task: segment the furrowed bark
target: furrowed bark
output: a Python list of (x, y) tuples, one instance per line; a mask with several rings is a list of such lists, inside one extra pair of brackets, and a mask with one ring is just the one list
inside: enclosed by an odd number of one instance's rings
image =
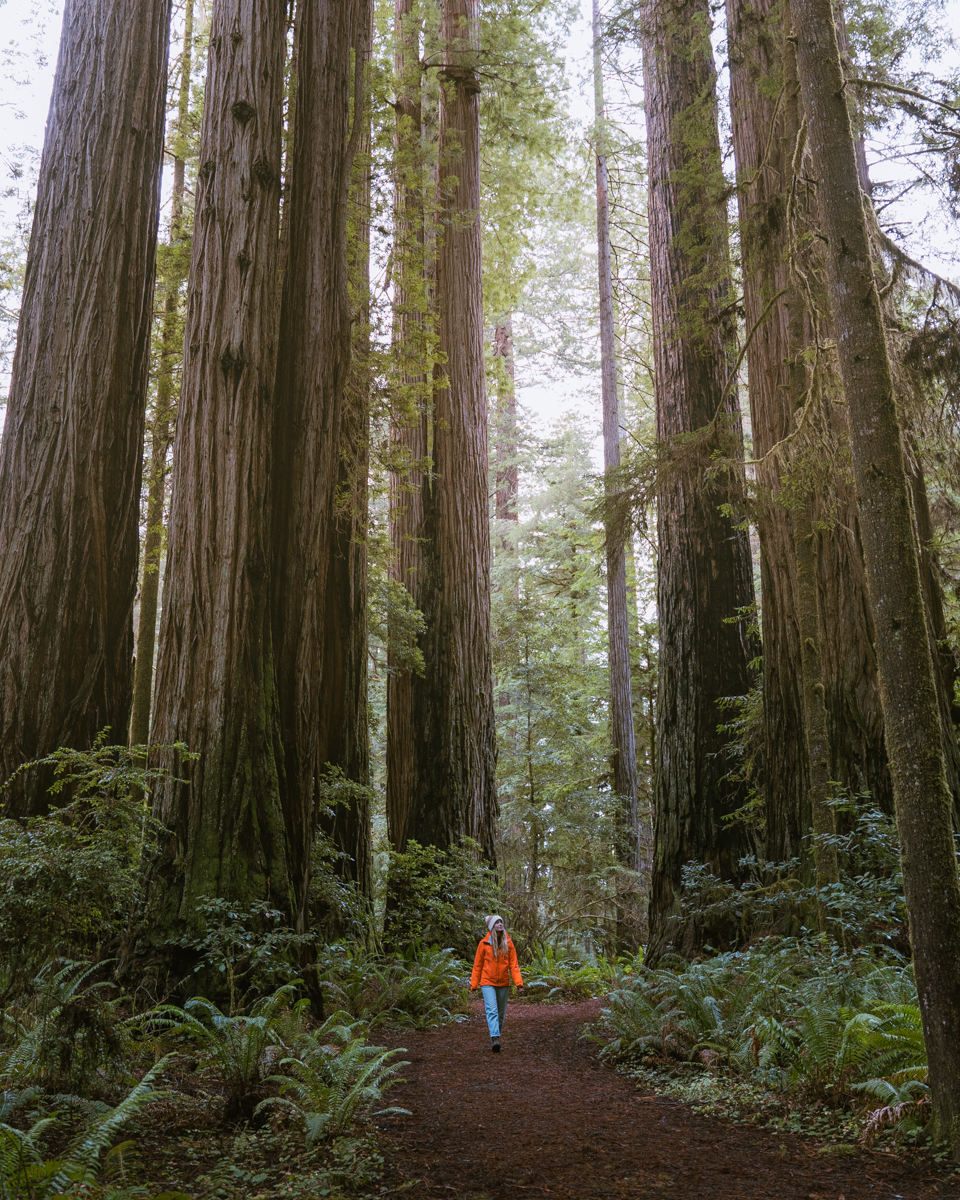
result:
[(244, 0), (218, 0), (213, 10), (185, 336), (185, 349), (156, 690), (153, 744), (183, 742), (201, 755), (195, 764), (178, 769), (190, 782), (166, 781), (155, 795), (155, 813), (171, 832), (150, 888), (156, 923), (169, 931), (192, 925), (198, 900), (215, 895), (244, 903), (267, 899), (290, 914), (295, 911), (296, 884), (280, 801), (278, 719), (270, 618), (270, 455), (276, 351), (275, 322), (285, 24), (283, 10)]
[[(610, 730), (612, 746), (612, 785), (619, 807), (617, 857), (628, 870), (639, 871), (640, 863), (635, 734), (633, 714), (624, 534), (617, 528), (613, 510), (616, 486), (613, 481), (620, 466), (620, 430), (614, 322), (607, 163), (603, 142), (604, 115), (599, 8), (599, 0), (593, 0), (594, 84), (597, 131), (596, 174), (599, 305), (601, 345), (601, 377), (605, 483), (608, 512), (605, 535), (609, 677), (610, 681)], [(623, 949), (637, 949), (624, 942)]]
[(689, 860), (705, 864), (718, 878), (736, 878), (740, 856), (753, 850), (751, 838), (740, 824), (725, 825), (722, 820), (744, 804), (744, 788), (728, 779), (727, 736), (717, 731), (724, 718), (718, 700), (746, 694), (751, 684), (749, 661), (756, 652), (741, 612), (754, 602), (749, 544), (734, 518), (719, 511), (722, 504), (738, 508), (741, 497), (736, 483), (705, 479), (713, 451), (723, 445), (735, 456), (742, 444), (735, 388), (730, 380), (729, 267), (708, 5), (697, 0), (648, 6), (644, 14), (643, 37), (645, 106), (648, 138), (651, 276), (658, 439), (668, 459), (658, 501), (660, 647), (654, 861), (647, 956), (655, 961), (671, 946), (686, 954), (723, 941), (726, 931), (683, 923), (680, 912), (681, 869)]
[(813, 166), (816, 175), (839, 360), (847, 404), (868, 583), (877, 629), (876, 641), (886, 741), (892, 777), (915, 970), (930, 1071), (933, 1136), (960, 1150), (960, 885), (951, 828), (951, 804), (942, 751), (940, 713), (928, 637), (901, 436), (878, 292), (875, 282), (833, 16), (829, 0), (793, 0), (798, 66)]
[[(364, 789), (369, 787), (369, 742), (367, 696), (367, 559), (370, 367), (370, 290), (371, 114), (365, 87), (355, 88), (360, 75), (356, 73), (352, 120), (361, 122), (351, 188), (348, 269), (353, 320), (351, 365), (343, 400), (336, 507), (329, 553), (318, 761), (341, 768), (344, 776)], [(373, 901), (373, 868), (370, 794), (360, 790), (349, 804), (336, 805), (330, 818), (321, 815), (319, 824), (344, 856), (334, 868), (356, 884), (367, 899)], [(358, 6), (356, 55), (365, 72), (371, 50), (371, 7), (363, 0)]]
[(439, 361), (434, 374), (433, 474), (424, 487), (425, 529), (429, 562), (426, 572), (423, 702), (414, 713), (419, 759), (410, 834), (421, 844), (445, 847), (473, 837), (487, 860), (494, 863), (497, 812), (493, 690), (490, 642), (490, 542), (487, 478), (488, 465), (482, 299), (479, 159), (478, 0), (444, 0), (441, 13), (445, 60), (441, 89), (439, 195), (441, 229), (437, 250)]
[(341, 411), (350, 363), (350, 305), (347, 284), (346, 215), (354, 145), (350, 135), (351, 53), (357, 30), (357, 1), (323, 0), (299, 6), (296, 30), (297, 94), (291, 168), (288, 254), (281, 310), (274, 413), (272, 477), (272, 625), (283, 763), (280, 785), (298, 923), (304, 922), (318, 777), (322, 769), (320, 734), (329, 566), (339, 472)]
[[(425, 566), (423, 548), (423, 506), (424, 466), (429, 452), (425, 329), (428, 303), (425, 268), (424, 185), (421, 143), (422, 127), (418, 35), (413, 15), (415, 0), (395, 0), (395, 75), (397, 83), (395, 147), (397, 167), (394, 219), (394, 315), (392, 349), (397, 380), (390, 434), (392, 466), (389, 487), (389, 518), (393, 559), (389, 576), (408, 590), (413, 608), (422, 610)], [(413, 717), (422, 702), (420, 692), (423, 682), (390, 646), (387, 687), (387, 820), (391, 845), (402, 850), (409, 839), (417, 785), (419, 751)]]
[[(4, 665), (0, 694), (0, 782), (22, 763), (64, 745), (89, 748), (99, 730), (109, 726), (112, 740), (126, 741), (131, 703), (133, 630), (132, 613), (137, 581), (141, 463), (159, 199), (170, 10), (169, 0), (67, 0), (46, 134), (0, 460), (0, 660)], [(4, 795), (8, 812), (21, 816), (44, 811), (49, 780), (37, 772), (22, 775)]]

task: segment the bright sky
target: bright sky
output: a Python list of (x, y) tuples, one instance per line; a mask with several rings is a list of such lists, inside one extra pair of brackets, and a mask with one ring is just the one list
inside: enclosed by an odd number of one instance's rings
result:
[[(0, 238), (12, 232), (31, 185), (42, 140), (59, 39), (62, 0), (0, 0), (0, 209)], [(521, 373), (521, 404), (547, 424), (566, 410), (578, 411), (599, 423), (599, 380), (563, 379), (546, 384), (524, 379)], [(581, 18), (572, 27), (567, 52), (573, 116), (584, 127), (592, 118), (591, 45), (590, 22), (591, 0), (580, 0)], [(958, 264), (948, 252), (948, 244), (956, 245), (956, 230), (929, 218), (924, 228), (918, 228), (911, 250), (946, 275), (958, 275)], [(960, 0), (948, 0), (944, 15), (954, 29), (960, 28)], [(895, 175), (897, 166), (880, 161), (873, 164), (875, 179)], [(926, 213), (918, 207), (916, 219), (919, 223)]]

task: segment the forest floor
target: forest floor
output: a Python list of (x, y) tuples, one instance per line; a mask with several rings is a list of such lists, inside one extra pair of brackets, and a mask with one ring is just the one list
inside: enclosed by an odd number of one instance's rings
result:
[(539, 1197), (590, 1200), (614, 1197), (705, 1200), (960, 1200), (960, 1177), (943, 1173), (927, 1156), (839, 1148), (793, 1135), (698, 1115), (672, 1099), (648, 1094), (598, 1061), (596, 1043), (579, 1040), (584, 1026), (598, 1016), (600, 1000), (571, 1005), (510, 1004), (505, 1021), (502, 1054), (492, 1055), (480, 1001), (472, 1002), (469, 1022), (377, 1039), (406, 1049), (405, 1083), (390, 1092), (389, 1102), (411, 1110), (411, 1116), (382, 1117), (378, 1122), (388, 1157), (388, 1195), (417, 1200), (444, 1196), (459, 1200), (535, 1200)]

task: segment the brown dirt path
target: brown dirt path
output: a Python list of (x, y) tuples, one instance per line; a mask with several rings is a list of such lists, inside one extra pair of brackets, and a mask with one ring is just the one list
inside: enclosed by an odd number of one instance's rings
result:
[(390, 1092), (390, 1102), (411, 1109), (411, 1117), (381, 1118), (380, 1125), (390, 1150), (391, 1195), (416, 1200), (438, 1197), (484, 1200), (538, 1200), (542, 1197), (582, 1200), (617, 1197), (669, 1200), (960, 1200), (960, 1180), (940, 1174), (921, 1160), (904, 1162), (888, 1154), (827, 1155), (804, 1139), (696, 1115), (674, 1100), (641, 1094), (631, 1082), (597, 1063), (595, 1044), (577, 1041), (583, 1025), (597, 1016), (599, 1000), (565, 1007), (512, 1003), (506, 1016), (502, 1054), (492, 1055), (479, 1001), (469, 1022), (423, 1033), (407, 1033), (384, 1040), (407, 1049), (406, 1083)]

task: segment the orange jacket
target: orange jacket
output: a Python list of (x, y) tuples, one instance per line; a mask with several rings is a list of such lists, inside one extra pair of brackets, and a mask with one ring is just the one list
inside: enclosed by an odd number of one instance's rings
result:
[(502, 986), (509, 986), (511, 976), (518, 987), (523, 987), (523, 980), (519, 969), (516, 951), (512, 941), (507, 934), (507, 952), (495, 958), (493, 954), (489, 934), (479, 942), (476, 954), (471, 979), (471, 990), (483, 985)]

